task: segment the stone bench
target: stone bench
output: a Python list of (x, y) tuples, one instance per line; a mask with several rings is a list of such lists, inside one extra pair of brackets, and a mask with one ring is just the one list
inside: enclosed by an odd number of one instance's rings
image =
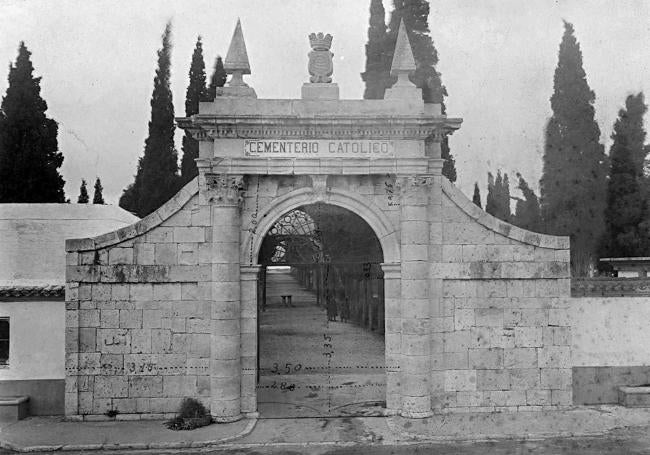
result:
[(628, 407), (650, 407), (650, 386), (639, 386), (635, 387), (619, 387), (618, 392), (618, 398), (619, 404)]
[(23, 419), (29, 415), (29, 396), (0, 396), (0, 422), (14, 422)]

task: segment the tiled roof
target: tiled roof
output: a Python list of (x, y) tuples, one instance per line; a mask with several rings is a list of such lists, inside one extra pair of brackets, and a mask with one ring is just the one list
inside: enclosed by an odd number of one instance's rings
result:
[(57, 298), (65, 298), (65, 285), (43, 285), (41, 286), (0, 286), (0, 298), (19, 298), (34, 297)]

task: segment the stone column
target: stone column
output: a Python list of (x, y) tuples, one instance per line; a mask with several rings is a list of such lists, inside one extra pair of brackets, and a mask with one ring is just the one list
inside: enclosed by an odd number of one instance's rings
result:
[[(443, 224), (442, 203), (442, 178), (442, 169), (444, 162), (441, 158), (441, 144), (447, 133), (443, 131), (436, 131), (425, 141), (425, 154), (428, 159), (428, 170), (433, 182), (429, 192), (428, 217), (430, 228), (428, 255), (430, 271), (429, 276), (429, 292), (431, 327), (430, 343), (432, 358), (443, 359), (443, 340), (445, 331), (448, 330), (449, 324), (453, 325), (453, 318), (446, 318), (443, 309), (442, 287), (443, 283), (440, 273), (440, 264), (442, 260), (442, 228)], [(445, 371), (433, 366), (430, 375), (430, 384), (432, 408), (435, 412), (443, 409), (446, 399), (444, 383), (445, 379)]]
[(394, 415), (398, 414), (401, 406), (400, 370), (401, 350), (401, 310), (400, 306), (401, 288), (401, 267), (399, 263), (383, 263), (381, 266), (384, 273), (385, 337), (386, 398), (386, 411), (388, 415)]
[(211, 206), (212, 230), (212, 264), (211, 351), (210, 373), (211, 395), (211, 413), (216, 422), (231, 422), (241, 419), (241, 375), (242, 371), (241, 352), (241, 318), (242, 314), (240, 280), (240, 209), (242, 185), (242, 177), (225, 175), (205, 175), (205, 185), (206, 197)]
[(431, 176), (412, 176), (398, 178), (401, 200), (401, 247), (402, 251), (401, 308), (401, 377), (402, 399), (401, 414), (406, 417), (417, 418), (424, 418), (432, 415), (430, 383), (431, 359), (430, 332), (430, 317), (428, 249), (430, 233), (428, 215), (429, 193), (432, 182)]
[(242, 379), (241, 388), (241, 411), (248, 417), (257, 417), (257, 407), (256, 383), (257, 367), (257, 311), (258, 279), (261, 266), (254, 265), (240, 267), (241, 287), (241, 354), (242, 368), (241, 375)]

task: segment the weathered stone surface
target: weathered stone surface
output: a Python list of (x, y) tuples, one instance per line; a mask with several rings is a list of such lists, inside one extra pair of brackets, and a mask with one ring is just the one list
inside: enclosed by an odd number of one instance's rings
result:
[[(174, 411), (182, 396), (202, 396), (214, 416), (227, 419), (255, 409), (255, 384), (257, 313), (256, 261), (262, 233), (287, 210), (319, 200), (354, 208), (378, 232), (384, 256), (385, 359), (395, 370), (387, 372), (386, 406), (403, 414), (422, 417), (435, 410), (541, 408), (567, 404), (571, 398), (570, 305), (563, 299), (569, 295), (568, 240), (535, 233), (511, 226), (483, 212), (440, 175), (438, 155), (441, 129), (433, 136), (428, 122), (448, 130), (454, 123), (417, 99), (376, 100), (372, 103), (335, 100), (324, 104), (304, 101), (235, 99), (224, 89), (218, 103), (202, 103), (203, 114), (239, 119), (245, 112), (249, 123), (237, 121), (226, 148), (231, 155), (258, 126), (271, 138), (311, 135), (371, 137), (365, 133), (389, 137), (400, 151), (400, 157), (386, 161), (362, 159), (214, 157), (225, 143), (213, 144), (225, 134), (218, 121), (206, 124), (199, 178), (148, 217), (124, 229), (75, 243), (85, 251), (71, 251), (66, 260), (68, 288), (66, 344), (66, 375), (72, 379), (67, 395), (66, 413), (101, 413), (110, 408), (154, 416)], [(291, 116), (280, 127), (258, 121), (263, 113)], [(227, 173), (243, 187), (219, 188), (219, 175)], [(206, 122), (204, 115), (183, 122)], [(433, 137), (435, 144), (424, 144), (424, 137)], [(297, 126), (296, 115), (306, 124)]]

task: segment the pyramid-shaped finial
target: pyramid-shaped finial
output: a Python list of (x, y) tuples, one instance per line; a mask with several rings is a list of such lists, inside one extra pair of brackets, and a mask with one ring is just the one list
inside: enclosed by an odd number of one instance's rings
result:
[(240, 19), (238, 19), (237, 23), (224, 63), (224, 68), (227, 74), (234, 74), (229, 84), (232, 85), (245, 85), (242, 78), (242, 75), (251, 73), (246, 47), (243, 35)]
[(406, 30), (403, 18), (401, 20), (396, 43), (390, 72), (391, 76), (399, 76), (400, 73), (404, 73), (408, 74), (416, 70), (416, 64)]

